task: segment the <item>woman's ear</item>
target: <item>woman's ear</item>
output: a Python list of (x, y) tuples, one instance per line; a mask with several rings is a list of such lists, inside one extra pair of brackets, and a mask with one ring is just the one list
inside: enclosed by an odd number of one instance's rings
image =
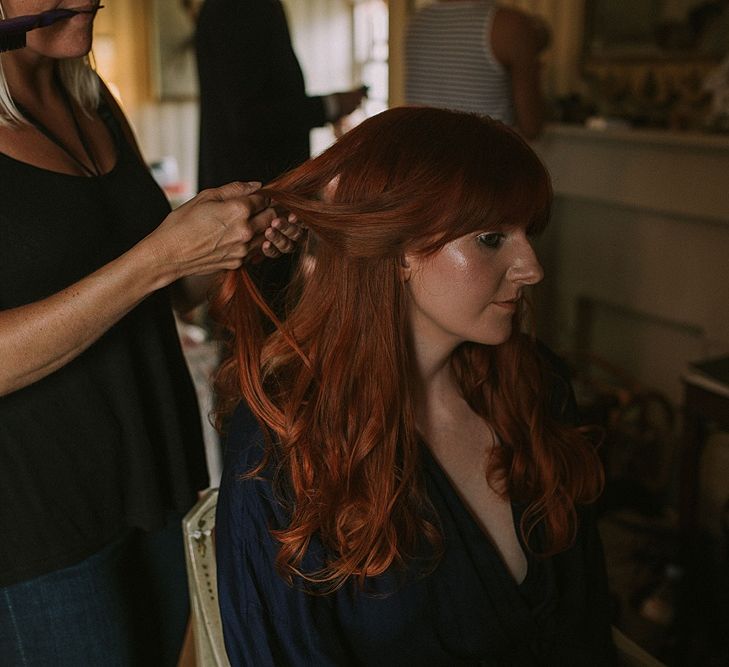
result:
[(411, 266), (412, 258), (411, 256), (406, 254), (401, 257), (400, 262), (400, 274), (402, 279), (405, 284), (410, 280), (412, 272)]

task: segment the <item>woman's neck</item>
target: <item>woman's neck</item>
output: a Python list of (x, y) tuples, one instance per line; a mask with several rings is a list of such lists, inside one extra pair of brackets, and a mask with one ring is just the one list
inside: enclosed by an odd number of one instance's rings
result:
[(12, 95), (24, 103), (29, 105), (34, 104), (40, 106), (47, 100), (56, 97), (58, 93), (54, 80), (54, 71), (56, 64), (56, 60), (35, 53), (26, 48), (2, 54), (2, 64), (7, 83)]
[(444, 405), (460, 399), (460, 390), (456, 381), (451, 364), (451, 357), (457, 346), (455, 342), (443, 341), (434, 341), (426, 337), (412, 336), (411, 347), (413, 354), (413, 366), (414, 406), (418, 428), (424, 434), (429, 430), (429, 426), (442, 410)]
[(450, 374), (450, 358), (456, 346), (433, 346), (422, 340), (416, 339), (412, 341), (412, 347), (414, 358), (414, 368), (417, 381), (422, 386), (427, 386), (441, 382)]

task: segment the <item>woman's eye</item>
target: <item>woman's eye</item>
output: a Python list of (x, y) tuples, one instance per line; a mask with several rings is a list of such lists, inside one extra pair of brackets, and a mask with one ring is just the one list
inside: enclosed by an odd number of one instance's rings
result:
[(484, 246), (492, 249), (496, 249), (500, 247), (505, 236), (501, 233), (492, 232), (494, 233), (485, 233), (478, 236), (477, 239), (480, 244)]

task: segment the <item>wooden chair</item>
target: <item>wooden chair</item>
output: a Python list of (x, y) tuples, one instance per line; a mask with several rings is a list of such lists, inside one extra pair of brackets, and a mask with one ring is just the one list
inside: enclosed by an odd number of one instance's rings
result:
[(215, 488), (206, 491), (183, 519), (183, 534), (184, 538), (191, 611), (191, 621), (197, 667), (230, 667), (224, 645), (221, 621), (218, 603), (216, 567), (213, 530), (215, 525), (215, 512), (219, 489)]

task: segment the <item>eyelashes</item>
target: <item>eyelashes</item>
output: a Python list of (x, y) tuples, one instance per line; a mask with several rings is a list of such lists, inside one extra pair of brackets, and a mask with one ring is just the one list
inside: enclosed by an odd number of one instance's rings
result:
[(497, 232), (489, 232), (481, 234), (477, 237), (477, 242), (484, 247), (491, 249), (499, 249), (503, 243), (505, 236), (503, 233)]

